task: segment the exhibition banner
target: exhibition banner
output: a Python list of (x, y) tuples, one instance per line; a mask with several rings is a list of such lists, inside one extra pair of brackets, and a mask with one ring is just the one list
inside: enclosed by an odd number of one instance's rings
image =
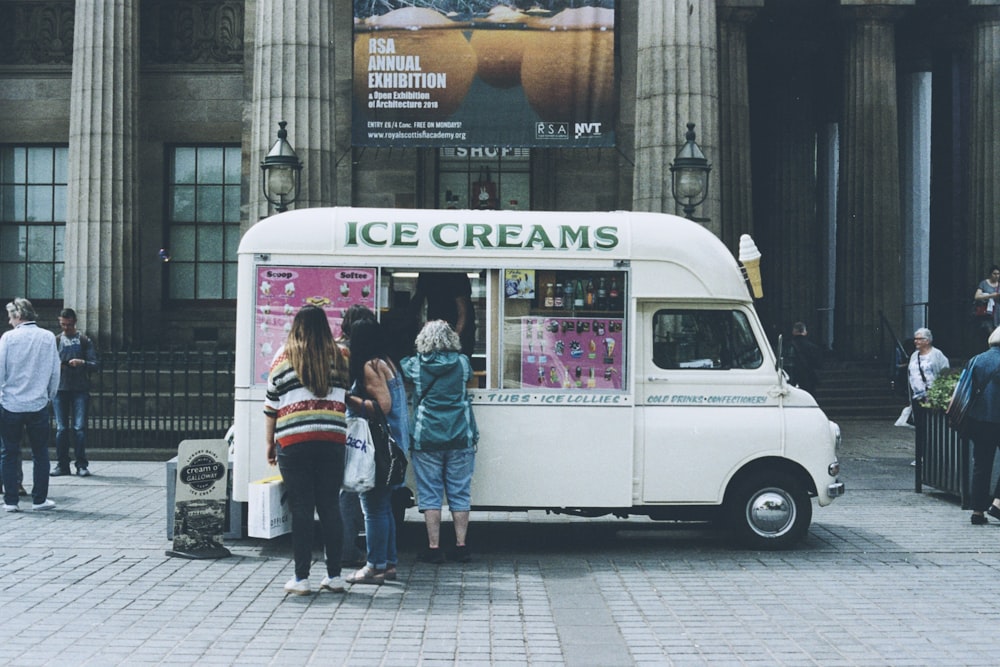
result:
[(559, 148), (613, 146), (616, 109), (614, 0), (519, 0), (499, 4), (494, 0), (424, 0), (388, 1), (354, 0), (353, 143), (358, 146), (395, 147), (510, 146)]

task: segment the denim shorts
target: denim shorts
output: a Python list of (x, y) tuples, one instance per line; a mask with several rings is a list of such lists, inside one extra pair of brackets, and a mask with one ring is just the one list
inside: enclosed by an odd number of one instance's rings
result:
[(471, 479), (474, 469), (475, 451), (469, 447), (465, 449), (428, 452), (411, 450), (411, 461), (417, 486), (418, 506), (421, 511), (442, 509), (443, 496), (447, 495), (449, 510), (454, 511), (469, 511), (471, 504)]

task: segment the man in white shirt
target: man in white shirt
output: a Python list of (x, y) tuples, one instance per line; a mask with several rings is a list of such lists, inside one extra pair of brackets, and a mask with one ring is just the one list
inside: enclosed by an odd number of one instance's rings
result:
[(4, 492), (4, 511), (18, 512), (17, 478), (18, 452), (23, 432), (27, 432), (33, 455), (33, 476), (32, 497), (34, 510), (50, 510), (56, 504), (47, 498), (49, 482), (49, 462), (48, 445), (50, 426), (49, 404), (56, 395), (60, 379), (60, 362), (54, 334), (37, 326), (35, 312), (29, 300), (16, 297), (6, 308), (12, 329), (0, 338), (0, 451), (0, 463)]

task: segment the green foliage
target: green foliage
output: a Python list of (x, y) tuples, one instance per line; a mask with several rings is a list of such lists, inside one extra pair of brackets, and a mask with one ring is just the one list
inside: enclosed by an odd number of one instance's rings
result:
[(928, 391), (928, 404), (931, 408), (935, 408), (943, 411), (946, 409), (953, 394), (961, 372), (960, 368), (953, 369), (949, 368), (942, 371), (933, 381)]

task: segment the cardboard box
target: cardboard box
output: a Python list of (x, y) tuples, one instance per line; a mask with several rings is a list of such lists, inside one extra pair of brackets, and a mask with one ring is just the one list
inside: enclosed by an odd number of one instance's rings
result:
[(248, 533), (249, 537), (270, 539), (291, 532), (291, 512), (284, 490), (284, 486), (280, 475), (255, 481), (249, 483), (248, 512)]

